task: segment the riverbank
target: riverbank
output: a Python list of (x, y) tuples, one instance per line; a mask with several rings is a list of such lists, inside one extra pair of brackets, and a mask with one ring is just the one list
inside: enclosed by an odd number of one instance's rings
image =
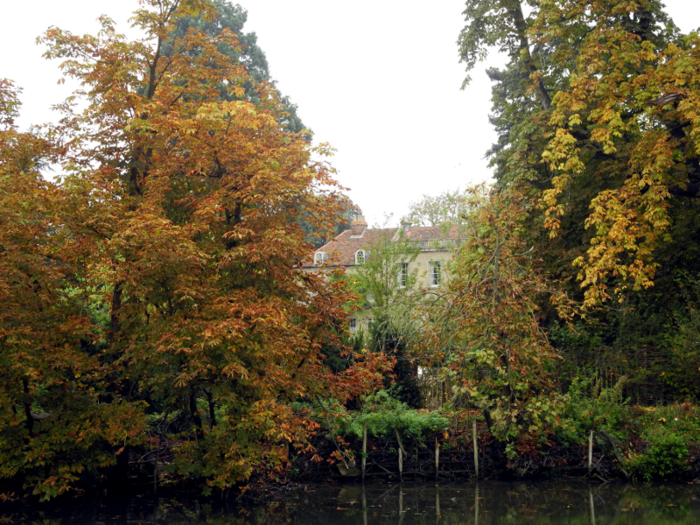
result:
[(387, 395), (379, 395), (364, 405), (360, 411), (348, 411), (339, 406), (327, 407), (308, 414), (318, 422), (320, 429), (314, 441), (315, 451), (291, 457), (290, 477), (304, 482), (345, 477), (429, 480), (480, 479), (488, 478), (545, 479), (551, 477), (570, 476), (606, 482), (613, 480), (700, 482), (700, 409), (689, 403), (653, 407), (629, 406), (619, 395), (604, 391), (597, 399), (569, 396), (559, 403), (556, 416), (540, 427), (525, 427), (513, 421), (508, 434), (488, 424), (480, 411), (444, 408), (435, 410), (412, 409)]
[[(280, 458), (280, 464), (272, 468), (254, 470), (245, 483), (233, 484), (223, 490), (212, 490), (205, 478), (192, 475), (183, 477), (178, 470), (179, 451), (190, 442), (179, 439), (164, 439), (151, 446), (125, 448), (119, 456), (125, 465), (123, 483), (114, 483), (110, 471), (83, 472), (77, 487), (58, 498), (65, 502), (75, 495), (93, 497), (120, 494), (146, 496), (169, 494), (176, 496), (210, 494), (217, 498), (234, 498), (244, 495), (246, 499), (285, 491), (289, 484), (376, 482), (452, 482), (456, 481), (573, 479), (595, 483), (606, 483), (611, 481), (700, 483), (700, 409), (688, 403), (654, 407), (629, 406), (616, 401), (577, 399), (564, 406), (565, 413), (554, 426), (534, 432), (523, 431), (511, 438), (500, 436), (486, 422), (479, 411), (462, 409), (413, 409), (381, 392), (354, 411), (339, 404), (296, 404), (295, 409), (315, 430), (302, 448), (285, 441), (261, 442), (262, 449)], [(0, 486), (0, 498), (25, 504), (34, 501), (41, 494), (19, 493), (22, 480), (10, 478)]]
[[(417, 482), (434, 481), (439, 482), (463, 480), (538, 480), (571, 478), (594, 483), (617, 481), (669, 481), (700, 484), (700, 451), (697, 443), (688, 443), (689, 452), (687, 456), (681, 454), (669, 459), (667, 454), (675, 451), (653, 449), (646, 442), (638, 442), (638, 448), (631, 448), (630, 443), (620, 444), (607, 433), (593, 431), (590, 443), (562, 445), (549, 440), (543, 445), (525, 441), (518, 442), (512, 449), (516, 454), (510, 454), (507, 445), (494, 440), (488, 431), (477, 432), (477, 454), (475, 458), (473, 436), (444, 433), (434, 435), (424, 440), (404, 440), (401, 445), (395, 440), (368, 437), (364, 465), (364, 479), (368, 481), (384, 480), (394, 482), (406, 481)], [(317, 453), (294, 458), (290, 474), (292, 479), (304, 483), (308, 482), (352, 480), (359, 481), (363, 479), (363, 454), (359, 452), (346, 461), (332, 458), (334, 448), (332, 443), (319, 442)], [(629, 467), (640, 455), (659, 468), (658, 474), (645, 477)], [(329, 457), (322, 461), (313, 461), (313, 456)], [(661, 463), (671, 459), (675, 462), (671, 464)]]

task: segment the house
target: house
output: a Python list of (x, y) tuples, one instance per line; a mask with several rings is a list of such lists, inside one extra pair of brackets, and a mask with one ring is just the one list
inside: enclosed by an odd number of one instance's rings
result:
[[(316, 271), (336, 267), (344, 267), (347, 273), (351, 273), (377, 255), (379, 245), (384, 242), (397, 243), (407, 242), (413, 248), (410, 257), (400, 258), (390, 264), (395, 265), (395, 285), (402, 288), (411, 280), (416, 288), (428, 290), (437, 289), (449, 278), (449, 266), (453, 251), (459, 240), (459, 236), (457, 227), (445, 228), (440, 226), (422, 227), (414, 226), (405, 220), (398, 228), (369, 228), (363, 216), (359, 215), (352, 221), (350, 229), (341, 233), (328, 243), (317, 249), (312, 257), (302, 264), (304, 271)], [(367, 324), (372, 313), (366, 312), (359, 312), (350, 319), (350, 331)]]

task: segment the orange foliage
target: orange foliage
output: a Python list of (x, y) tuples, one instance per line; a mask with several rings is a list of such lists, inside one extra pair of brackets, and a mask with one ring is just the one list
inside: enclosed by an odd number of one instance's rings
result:
[[(345, 289), (316, 275), (300, 273), (297, 266), (310, 249), (299, 223), (303, 217), (329, 232), (338, 217), (340, 192), (323, 157), (331, 152), (327, 146), (312, 148), (302, 135), (285, 132), (278, 123), (283, 108), (272, 85), (258, 85), (259, 105), (245, 99), (242, 84), (251, 80), (242, 65), (219, 51), (221, 43), (237, 46), (236, 36), (224, 30), (216, 39), (192, 30), (166, 53), (164, 44), (177, 17), (201, 12), (212, 17), (212, 3), (202, 0), (147, 0), (132, 20), (146, 36), (130, 43), (103, 17), (99, 36), (79, 36), (51, 27), (42, 38), (48, 58), (61, 58), (63, 72), (82, 83), (75, 97), (85, 105), (79, 112), (72, 98), (60, 107), (64, 118), (46, 133), (55, 146), (34, 136), (18, 134), (8, 120), (15, 100), (8, 84), (2, 84), (3, 124), (0, 232), (0, 356), (3, 366), (1, 427), (3, 476), (37, 477), (34, 491), (51, 497), (73, 486), (81, 471), (115, 463), (116, 452), (144, 441), (145, 415), (181, 422), (168, 430), (179, 444), (172, 472), (204, 477), (209, 487), (223, 489), (238, 484), (260, 469), (275, 473), (287, 462), (286, 442), (307, 446), (316, 425), (292, 411), (289, 402), (319, 393), (343, 400), (376, 384), (383, 362), (367, 354), (339, 377), (323, 368), (322, 346), (339, 344), (337, 326), (343, 326)], [(59, 155), (65, 172), (55, 184), (43, 180), (33, 164), (18, 172), (13, 163), (17, 155), (32, 159)], [(47, 436), (65, 431), (65, 446), (80, 450), (67, 458), (61, 444)], [(29, 409), (47, 411), (48, 417), (32, 428)]]

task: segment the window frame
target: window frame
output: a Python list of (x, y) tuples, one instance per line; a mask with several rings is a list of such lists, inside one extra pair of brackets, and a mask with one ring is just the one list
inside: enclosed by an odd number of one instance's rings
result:
[[(363, 265), (366, 263), (367, 259), (367, 251), (363, 249), (358, 249), (355, 253), (355, 265)], [(360, 257), (361, 255), (361, 259), (360, 261)]]
[(399, 288), (404, 288), (408, 285), (409, 271), (409, 262), (399, 262), (398, 265), (397, 279)]
[(443, 269), (442, 266), (441, 261), (430, 261), (430, 287), (436, 287), (440, 286), (442, 279), (442, 273)]

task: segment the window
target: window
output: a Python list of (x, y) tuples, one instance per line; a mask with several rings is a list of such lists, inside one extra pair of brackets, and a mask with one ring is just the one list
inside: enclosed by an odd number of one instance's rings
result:
[(317, 266), (322, 266), (326, 258), (324, 252), (316, 252), (314, 258), (314, 264)]
[(365, 263), (366, 261), (366, 251), (361, 249), (356, 252), (355, 257), (355, 264), (357, 265), (361, 265)]
[(430, 263), (430, 274), (429, 276), (430, 286), (438, 286), (441, 281), (441, 261), (434, 261)]
[(354, 333), (356, 331), (357, 325), (357, 321), (354, 317), (350, 319), (350, 331)]
[(397, 279), (398, 277), (398, 283), (399, 287), (403, 288), (407, 285), (409, 272), (408, 271), (409, 267), (409, 263), (403, 262), (399, 264), (398, 274)]

